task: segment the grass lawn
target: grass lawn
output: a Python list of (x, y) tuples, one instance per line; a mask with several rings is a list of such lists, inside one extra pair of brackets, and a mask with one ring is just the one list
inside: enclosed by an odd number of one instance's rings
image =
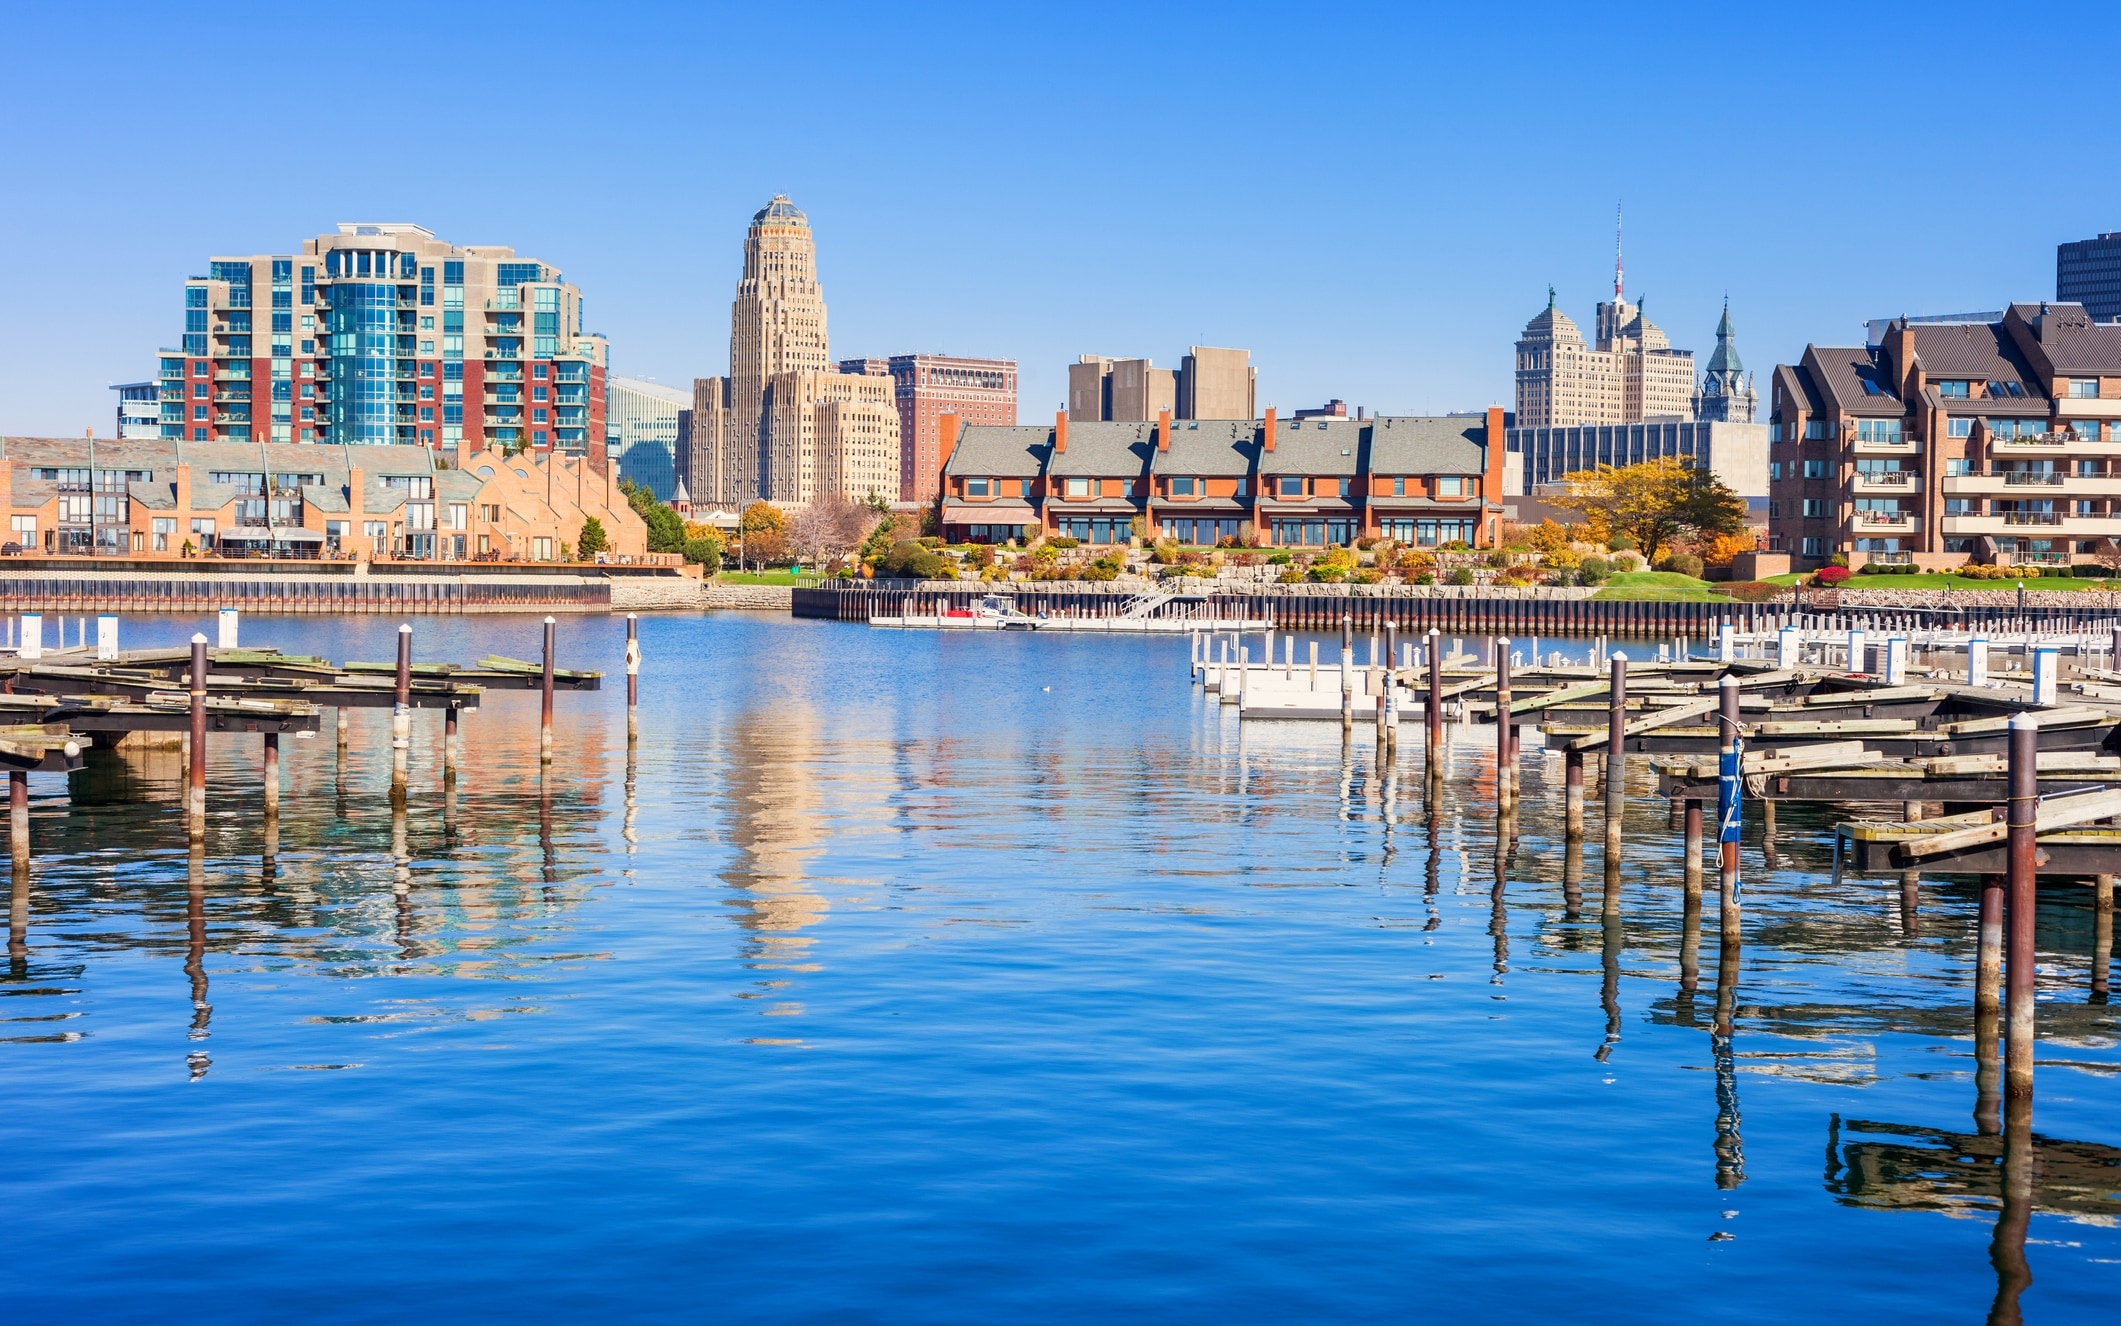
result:
[(752, 572), (721, 571), (715, 578), (720, 583), (750, 585), (791, 586), (817, 584), (820, 578), (815, 572), (797, 572), (786, 569)]
[(1707, 601), (1724, 597), (1719, 593), (1712, 593), (1708, 582), (1678, 573), (1651, 571), (1640, 571), (1614, 574), (1592, 595), (1595, 600)]

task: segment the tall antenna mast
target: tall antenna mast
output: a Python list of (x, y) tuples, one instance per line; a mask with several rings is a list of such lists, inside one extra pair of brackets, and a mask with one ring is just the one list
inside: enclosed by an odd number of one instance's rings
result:
[(1622, 258), (1623, 219), (1622, 202), (1616, 202), (1616, 250), (1614, 294), (1616, 303), (1624, 301), (1624, 268)]

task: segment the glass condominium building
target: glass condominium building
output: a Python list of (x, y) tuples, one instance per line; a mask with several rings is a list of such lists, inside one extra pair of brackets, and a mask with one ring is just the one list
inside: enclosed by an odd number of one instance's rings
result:
[(604, 456), (607, 342), (583, 330), (583, 297), (556, 268), (499, 246), (448, 244), (420, 226), (398, 223), (342, 223), (334, 233), (305, 241), (297, 254), (218, 258), (185, 285), (185, 326), (180, 346), (161, 351), (158, 377), (161, 437), (181, 441), (401, 444), (454, 449), (492, 444)]

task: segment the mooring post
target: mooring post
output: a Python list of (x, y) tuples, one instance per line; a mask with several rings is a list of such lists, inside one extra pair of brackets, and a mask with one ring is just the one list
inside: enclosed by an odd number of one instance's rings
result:
[(277, 815), (280, 802), (280, 783), (279, 760), (280, 754), (279, 733), (266, 731), (263, 735), (263, 785), (265, 810), (269, 818)]
[(26, 770), (12, 768), (9, 772), (10, 802), (10, 833), (12, 858), (17, 865), (27, 865), (30, 856), (28, 779)]
[(402, 796), (409, 782), (411, 629), (410, 624), (401, 624), (398, 629), (394, 703), (392, 717), (392, 794)]
[(203, 840), (206, 803), (206, 707), (208, 667), (208, 643), (204, 633), (195, 633), (192, 639), (192, 654), (190, 674), (190, 740), (187, 806), (190, 838), (195, 842)]
[(1434, 766), (1434, 756), (1443, 739), (1443, 713), (1442, 706), (1443, 668), (1440, 629), (1432, 627), (1426, 637), (1426, 654), (1428, 665), (1428, 686), (1425, 703), (1426, 738)]
[(1606, 833), (1609, 848), (1617, 847), (1625, 802), (1625, 737), (1628, 658), (1622, 650), (1612, 654), (1609, 673), (1608, 738), (1605, 760), (1605, 799)]
[(2036, 819), (2038, 806), (2037, 767), (2038, 721), (2031, 713), (2013, 714), (2009, 728), (2008, 881), (2006, 948), (2006, 1097), (2030, 1100), (2033, 1089), (2035, 1018)]
[(1497, 637), (1494, 641), (1497, 742), (1497, 803), (1499, 812), (1507, 813), (1514, 808), (1516, 798), (1511, 709), (1512, 704), (1509, 641), (1507, 637)]
[(1318, 643), (1315, 639), (1308, 642), (1309, 689), (1314, 695), (1317, 689), (1318, 671)]
[(1698, 902), (1702, 889), (1703, 806), (1698, 798), (1687, 798), (1683, 803), (1684, 846), (1683, 895)]
[(1739, 717), (1740, 686), (1737, 677), (1727, 674), (1719, 683), (1719, 787), (1720, 935), (1725, 942), (1735, 946), (1740, 936), (1739, 836), (1742, 822), (1743, 750)]
[(553, 711), (556, 619), (549, 614), (544, 620), (542, 667), (542, 682), (540, 748), (541, 763), (550, 763), (553, 755), (552, 721)]
[(630, 744), (638, 740), (638, 680), (641, 656), (638, 638), (636, 614), (629, 613), (627, 617), (626, 662), (627, 690), (627, 737)]
[(1388, 748), (1396, 747), (1396, 736), (1400, 718), (1397, 695), (1397, 671), (1395, 665), (1397, 650), (1396, 623), (1387, 622), (1385, 626), (1385, 661), (1383, 694), (1385, 737)]
[(445, 711), (443, 754), (443, 773), (445, 782), (452, 782), (457, 775), (459, 707), (452, 702)]
[(1352, 615), (1343, 615), (1341, 625), (1340, 665), (1341, 725), (1344, 735), (1352, 732), (1353, 694), (1353, 652)]

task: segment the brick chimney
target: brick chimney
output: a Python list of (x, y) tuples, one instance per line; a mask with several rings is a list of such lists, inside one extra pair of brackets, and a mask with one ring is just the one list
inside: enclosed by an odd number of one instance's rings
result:
[(1157, 448), (1159, 452), (1168, 452), (1170, 448), (1172, 421), (1171, 411), (1167, 408), (1158, 410), (1158, 439)]
[(1276, 443), (1276, 410), (1271, 406), (1266, 409), (1264, 414), (1263, 445), (1264, 452), (1271, 453), (1275, 451)]
[(959, 434), (960, 418), (956, 413), (945, 411), (938, 416), (938, 488), (934, 496), (939, 501), (947, 492), (947, 481), (944, 477)]
[(1489, 546), (1501, 546), (1499, 514), (1491, 524), (1485, 509), (1490, 504), (1499, 504), (1503, 498), (1503, 480), (1506, 448), (1505, 411), (1498, 405), (1487, 408), (1485, 423), (1484, 467), (1481, 484), (1482, 508), (1482, 526), (1494, 530), (1494, 535)]
[(1067, 447), (1068, 416), (1064, 409), (1056, 411), (1054, 431), (1054, 455), (1065, 454)]

